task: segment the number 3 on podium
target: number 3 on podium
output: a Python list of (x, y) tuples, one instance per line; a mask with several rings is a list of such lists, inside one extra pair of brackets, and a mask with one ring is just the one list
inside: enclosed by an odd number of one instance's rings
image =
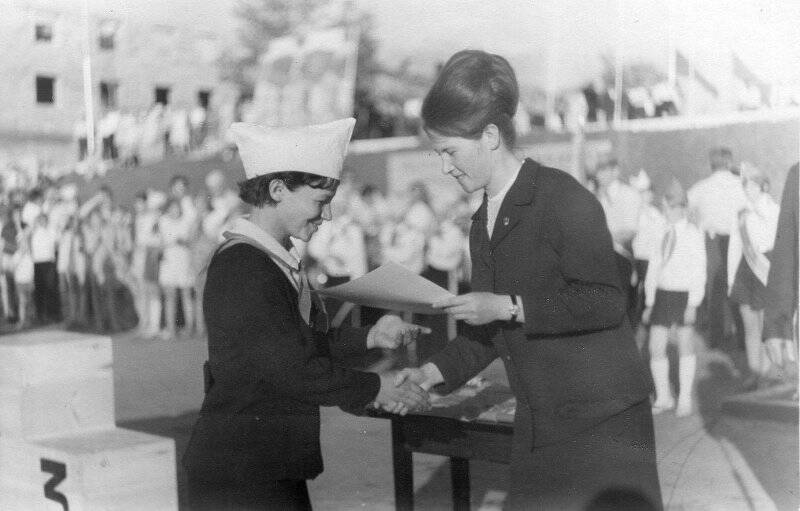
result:
[(43, 458), (40, 461), (41, 470), (46, 473), (52, 474), (51, 478), (44, 483), (44, 496), (48, 499), (61, 504), (63, 511), (69, 511), (69, 505), (66, 496), (62, 493), (58, 492), (56, 488), (66, 477), (66, 464)]

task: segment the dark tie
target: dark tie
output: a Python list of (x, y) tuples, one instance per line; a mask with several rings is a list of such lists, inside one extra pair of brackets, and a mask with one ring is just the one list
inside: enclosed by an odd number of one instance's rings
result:
[(674, 251), (676, 240), (676, 232), (674, 224), (667, 233), (663, 240), (662, 245), (662, 264), (666, 264), (669, 259), (672, 255)]
[(311, 300), (310, 286), (302, 262), (299, 265), (299, 270), (292, 269), (292, 276), (298, 287), (298, 304), (301, 315), (306, 324), (310, 324)]

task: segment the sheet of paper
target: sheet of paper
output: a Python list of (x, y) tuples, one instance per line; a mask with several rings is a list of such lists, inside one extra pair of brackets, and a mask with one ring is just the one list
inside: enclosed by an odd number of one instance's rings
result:
[(336, 286), (315, 291), (324, 296), (328, 296), (342, 301), (379, 308), (425, 314), (441, 314), (442, 310), (433, 308), (429, 305), (438, 300), (453, 296), (449, 291), (395, 263), (386, 263), (378, 268), (352, 281)]

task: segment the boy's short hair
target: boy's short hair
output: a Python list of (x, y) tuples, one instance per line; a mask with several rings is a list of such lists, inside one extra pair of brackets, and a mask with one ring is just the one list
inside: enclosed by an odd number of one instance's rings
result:
[(669, 207), (685, 207), (688, 205), (688, 201), (686, 193), (682, 185), (677, 179), (673, 178), (666, 190), (663, 197), (664, 203)]
[(716, 147), (709, 152), (710, 165), (713, 170), (722, 169), (730, 169), (733, 165), (733, 160), (732, 151), (726, 147)]
[(188, 178), (184, 175), (180, 174), (175, 174), (170, 180), (169, 185), (170, 189), (172, 187), (177, 183), (182, 183), (186, 186), (188, 187), (189, 183), (189, 182)]
[(238, 183), (240, 199), (245, 203), (254, 207), (260, 208), (266, 205), (274, 205), (275, 203), (270, 194), (269, 185), (274, 180), (281, 180), (289, 190), (294, 190), (300, 186), (306, 185), (313, 188), (336, 191), (340, 181), (336, 179), (303, 172), (286, 171), (266, 174), (247, 179)]

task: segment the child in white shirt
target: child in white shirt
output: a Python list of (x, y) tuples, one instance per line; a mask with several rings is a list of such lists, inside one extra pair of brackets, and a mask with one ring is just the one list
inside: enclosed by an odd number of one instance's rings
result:
[(677, 328), (679, 358), (679, 391), (676, 415), (680, 417), (690, 415), (692, 411), (692, 394), (696, 365), (696, 357), (694, 349), (694, 326), (697, 308), (702, 301), (705, 292), (706, 270), (705, 240), (702, 231), (687, 220), (687, 204), (685, 191), (677, 181), (673, 181), (663, 199), (663, 208), (667, 223), (666, 229), (657, 249), (652, 251), (645, 281), (645, 310), (643, 314), (643, 321), (650, 324), (649, 346), (651, 359), (650, 364), (656, 390), (656, 399), (653, 405), (653, 413), (660, 413), (676, 406), (669, 380), (669, 361), (666, 355), (666, 348), (672, 326)]
[(18, 303), (18, 319), (17, 328), (21, 329), (29, 326), (31, 319), (31, 311), (33, 302), (34, 284), (34, 264), (30, 249), (29, 233), (24, 231), (20, 235), (18, 250), (13, 257), (14, 273), (14, 277)]

